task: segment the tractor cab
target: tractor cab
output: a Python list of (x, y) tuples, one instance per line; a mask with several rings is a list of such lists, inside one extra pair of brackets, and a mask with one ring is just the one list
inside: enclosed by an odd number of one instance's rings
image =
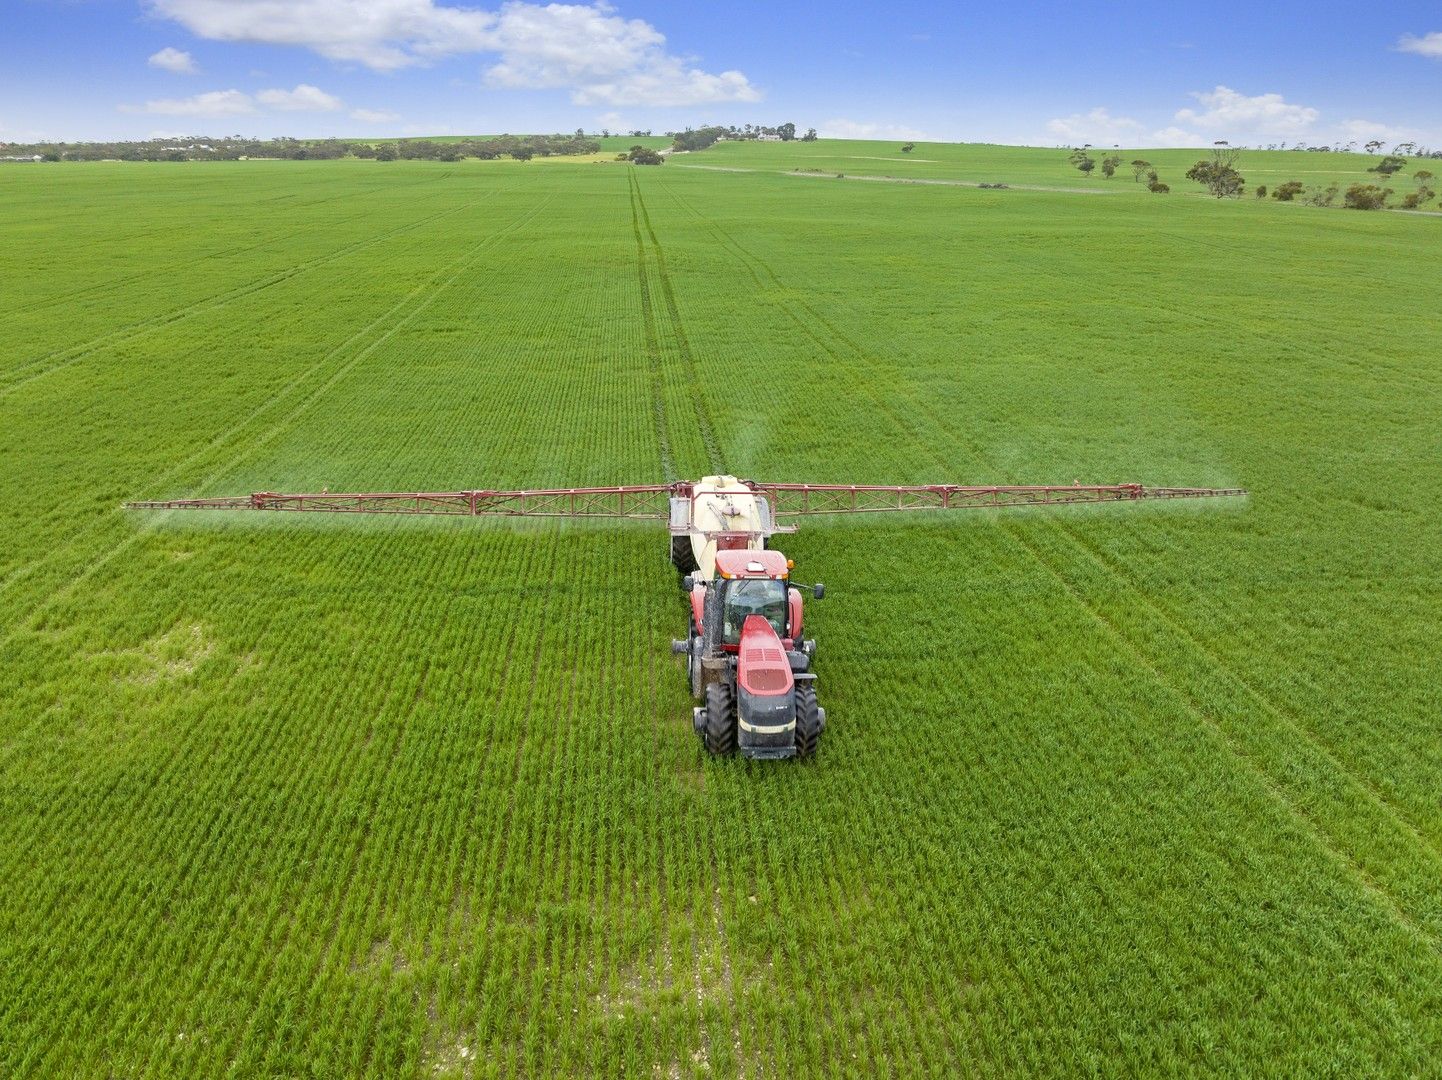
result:
[(789, 648), (800, 637), (802, 605), (799, 590), (789, 587), (790, 560), (775, 550), (720, 550), (715, 553), (715, 578), (709, 582), (693, 581), (690, 592), (693, 622), (699, 634), (705, 623), (709, 596), (711, 608), (719, 613), (719, 647), (727, 653), (738, 652), (747, 617), (760, 615), (784, 647)]

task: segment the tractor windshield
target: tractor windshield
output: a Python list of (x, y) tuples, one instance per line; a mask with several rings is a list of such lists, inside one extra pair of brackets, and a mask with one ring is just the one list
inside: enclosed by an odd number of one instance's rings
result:
[(787, 599), (785, 582), (771, 579), (741, 579), (730, 582), (725, 596), (723, 626), (725, 644), (738, 644), (743, 623), (748, 616), (755, 614), (766, 618), (779, 637), (785, 637), (787, 625)]

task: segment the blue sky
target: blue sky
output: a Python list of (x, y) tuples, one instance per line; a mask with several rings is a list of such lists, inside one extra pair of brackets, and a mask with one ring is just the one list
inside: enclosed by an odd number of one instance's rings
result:
[(792, 122), (838, 136), (1056, 144), (1203, 145), (1222, 138), (1249, 144), (1413, 139), (1442, 148), (1442, 5), (1400, 2), (1377, 9), (1319, 3), (1118, 4), (890, 2), (666, 4), (644, 0), (582, 5), (436, 0), (0, 0), (0, 140), (109, 138), (208, 133), (368, 136), (681, 127), (709, 122)]

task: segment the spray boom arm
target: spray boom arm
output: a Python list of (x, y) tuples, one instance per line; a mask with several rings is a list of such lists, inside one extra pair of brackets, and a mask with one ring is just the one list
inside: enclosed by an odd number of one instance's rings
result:
[[(234, 509), (344, 513), (378, 513), (481, 517), (596, 517), (667, 521), (671, 498), (691, 498), (696, 484), (680, 481), (672, 484), (527, 490), (472, 490), (443, 492), (315, 493), (283, 494), (266, 491), (238, 497), (129, 502), (126, 509)], [(1111, 485), (842, 485), (741, 481), (770, 504), (772, 520), (808, 515), (923, 510), (1002, 508), (1238, 496), (1248, 494), (1241, 489), (1147, 487), (1135, 483)], [(795, 526), (773, 525), (772, 531), (789, 531)]]

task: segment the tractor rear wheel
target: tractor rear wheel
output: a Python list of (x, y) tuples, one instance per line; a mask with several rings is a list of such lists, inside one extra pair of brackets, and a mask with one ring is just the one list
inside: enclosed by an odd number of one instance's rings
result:
[(795, 715), (795, 744), (798, 757), (808, 757), (814, 754), (817, 748), (822, 728), (821, 713), (819, 708), (815, 688), (811, 682), (797, 683), (794, 693)]
[(728, 683), (719, 682), (708, 685), (705, 694), (705, 720), (702, 735), (706, 750), (713, 755), (728, 755), (734, 753), (737, 747), (737, 723), (734, 690)]
[(697, 564), (689, 535), (672, 536), (671, 545), (671, 562), (682, 576), (693, 573), (699, 568)]

